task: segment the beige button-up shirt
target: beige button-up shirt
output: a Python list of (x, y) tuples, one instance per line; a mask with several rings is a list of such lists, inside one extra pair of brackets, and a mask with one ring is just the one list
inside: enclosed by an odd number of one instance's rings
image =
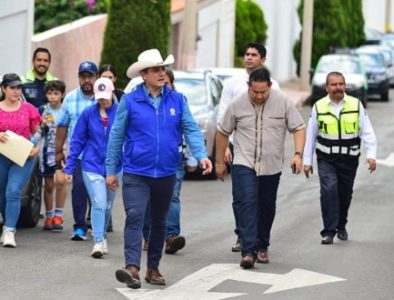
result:
[(279, 173), (282, 169), (284, 158), (284, 146), (286, 130), (292, 133), (305, 127), (303, 119), (292, 101), (284, 94), (280, 91), (271, 89), (268, 98), (263, 105), (256, 105), (249, 97), (248, 92), (244, 93), (237, 97), (229, 105), (225, 112), (220, 118), (218, 124), (218, 130), (226, 135), (230, 135), (234, 130), (234, 157), (233, 164), (246, 166), (255, 170), (257, 176), (274, 174)]

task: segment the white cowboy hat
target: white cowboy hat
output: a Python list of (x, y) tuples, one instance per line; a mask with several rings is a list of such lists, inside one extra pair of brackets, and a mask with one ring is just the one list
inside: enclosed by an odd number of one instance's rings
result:
[(155, 49), (148, 49), (150, 50), (143, 51), (138, 57), (137, 62), (133, 63), (128, 69), (126, 74), (129, 78), (133, 78), (139, 76), (139, 72), (145, 69), (153, 67), (162, 66), (166, 66), (171, 64), (174, 63), (174, 56), (170, 54), (167, 57), (163, 62), (163, 60), (159, 50)]

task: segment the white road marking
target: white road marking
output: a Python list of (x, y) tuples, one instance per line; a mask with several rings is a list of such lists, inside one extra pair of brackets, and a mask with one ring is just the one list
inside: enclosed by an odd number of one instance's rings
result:
[(394, 165), (394, 153), (391, 153), (387, 158), (382, 160), (383, 159), (378, 159), (375, 161), (379, 164), (381, 164), (389, 167), (393, 167)]
[(244, 293), (208, 292), (213, 288), (218, 285), (227, 280), (232, 280), (253, 283), (271, 285), (269, 289), (262, 294), (268, 294), (282, 291), (292, 289), (337, 282), (347, 280), (342, 278), (296, 268), (285, 274), (279, 274), (267, 273), (245, 270), (234, 264), (213, 264), (189, 275), (168, 288), (151, 290), (147, 289), (140, 289), (134, 290), (127, 288), (116, 289), (128, 299), (133, 300), (163, 299), (164, 300), (218, 300), (238, 296), (247, 295)]

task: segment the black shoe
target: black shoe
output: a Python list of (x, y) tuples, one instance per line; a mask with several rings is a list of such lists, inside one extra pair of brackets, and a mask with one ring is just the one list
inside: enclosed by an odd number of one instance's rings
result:
[(324, 235), (321, 241), (321, 244), (333, 244), (333, 236), (329, 235), (325, 235), (325, 237)]
[(234, 246), (233, 244), (231, 251), (232, 249), (232, 252), (241, 252), (242, 246), (242, 241), (239, 239), (238, 238), (236, 242)]
[(340, 240), (344, 241), (348, 240), (348, 234), (346, 230), (347, 229), (338, 229), (337, 234), (337, 236)]
[(174, 254), (179, 250), (183, 248), (184, 248), (186, 242), (184, 237), (179, 235), (180, 236), (173, 236), (166, 240), (165, 253), (168, 254)]

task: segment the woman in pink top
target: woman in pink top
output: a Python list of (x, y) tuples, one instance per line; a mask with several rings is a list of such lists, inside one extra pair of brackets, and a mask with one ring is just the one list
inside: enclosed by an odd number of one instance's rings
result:
[[(21, 167), (0, 153), (0, 211), (4, 221), (3, 231), (0, 242), (5, 247), (16, 247), (15, 238), (16, 226), (20, 212), (20, 199), (21, 193), (32, 173), (34, 166), (35, 158), (39, 153), (39, 144), (37, 139), (31, 152), (23, 167)], [(41, 118), (36, 108), (29, 103), (20, 101), (22, 83), (18, 75), (12, 73), (4, 74), (1, 84), (2, 95), (0, 99), (0, 143), (6, 143), (8, 138), (6, 131), (9, 130), (28, 139), (33, 141), (33, 134), (37, 132)]]

